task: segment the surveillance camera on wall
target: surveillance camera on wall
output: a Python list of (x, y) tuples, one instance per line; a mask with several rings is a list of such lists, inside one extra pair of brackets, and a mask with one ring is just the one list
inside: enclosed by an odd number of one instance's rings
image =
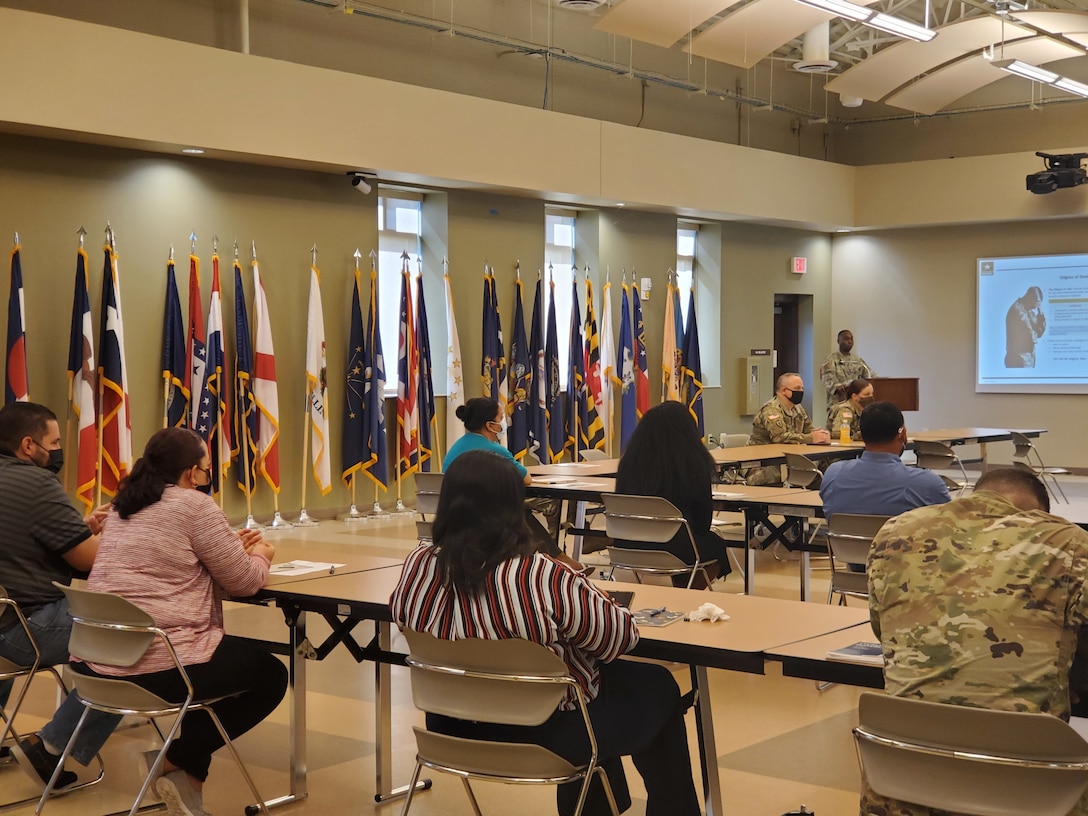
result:
[(363, 172), (348, 172), (351, 185), (357, 191), (363, 194), (370, 194), (372, 191), (372, 183)]

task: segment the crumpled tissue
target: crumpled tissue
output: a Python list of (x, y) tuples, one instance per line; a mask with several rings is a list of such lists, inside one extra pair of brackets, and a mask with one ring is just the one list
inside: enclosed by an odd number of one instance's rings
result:
[(687, 620), (692, 621), (724, 621), (729, 620), (729, 616), (723, 610), (712, 603), (707, 602), (701, 605), (698, 609), (688, 613)]

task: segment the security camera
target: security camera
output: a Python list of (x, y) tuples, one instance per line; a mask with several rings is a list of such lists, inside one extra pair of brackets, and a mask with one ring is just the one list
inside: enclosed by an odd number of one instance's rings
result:
[(363, 194), (370, 194), (372, 191), (372, 186), (364, 174), (360, 172), (349, 172), (348, 174), (352, 187), (359, 192)]

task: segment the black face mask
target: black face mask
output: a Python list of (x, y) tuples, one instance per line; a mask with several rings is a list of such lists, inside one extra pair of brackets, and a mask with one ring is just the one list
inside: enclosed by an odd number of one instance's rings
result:
[(200, 468), (206, 474), (208, 481), (205, 485), (194, 486), (196, 490), (210, 496), (212, 493), (212, 472), (211, 468)]
[(49, 459), (44, 468), (57, 475), (64, 466), (64, 455), (62, 449), (50, 449), (48, 452)]
[(795, 405), (799, 405), (802, 401), (804, 396), (804, 390), (792, 390), (791, 394), (789, 398), (790, 402)]

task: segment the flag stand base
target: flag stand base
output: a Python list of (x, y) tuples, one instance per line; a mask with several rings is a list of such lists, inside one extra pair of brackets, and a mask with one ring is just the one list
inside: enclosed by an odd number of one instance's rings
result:
[(371, 511), (367, 518), (373, 519), (388, 518), (392, 515), (384, 509), (379, 502), (375, 500)]
[(396, 515), (410, 514), (414, 514), (415, 512), (412, 508), (408, 508), (401, 499), (398, 499), (395, 507), (392, 512)]
[(364, 522), (368, 520), (370, 516), (360, 513), (356, 504), (352, 503), (348, 512), (348, 513), (341, 517), (341, 520), (347, 522)]
[(268, 527), (273, 530), (288, 529), (293, 528), (292, 524), (284, 519), (279, 511), (276, 511), (272, 521)]
[(244, 525), (243, 525), (241, 529), (252, 530), (259, 530), (264, 529), (264, 526), (257, 522), (252, 514), (249, 514)]
[(307, 510), (303, 507), (300, 512), (299, 518), (294, 523), (294, 527), (308, 527), (319, 526), (320, 522), (310, 516)]

